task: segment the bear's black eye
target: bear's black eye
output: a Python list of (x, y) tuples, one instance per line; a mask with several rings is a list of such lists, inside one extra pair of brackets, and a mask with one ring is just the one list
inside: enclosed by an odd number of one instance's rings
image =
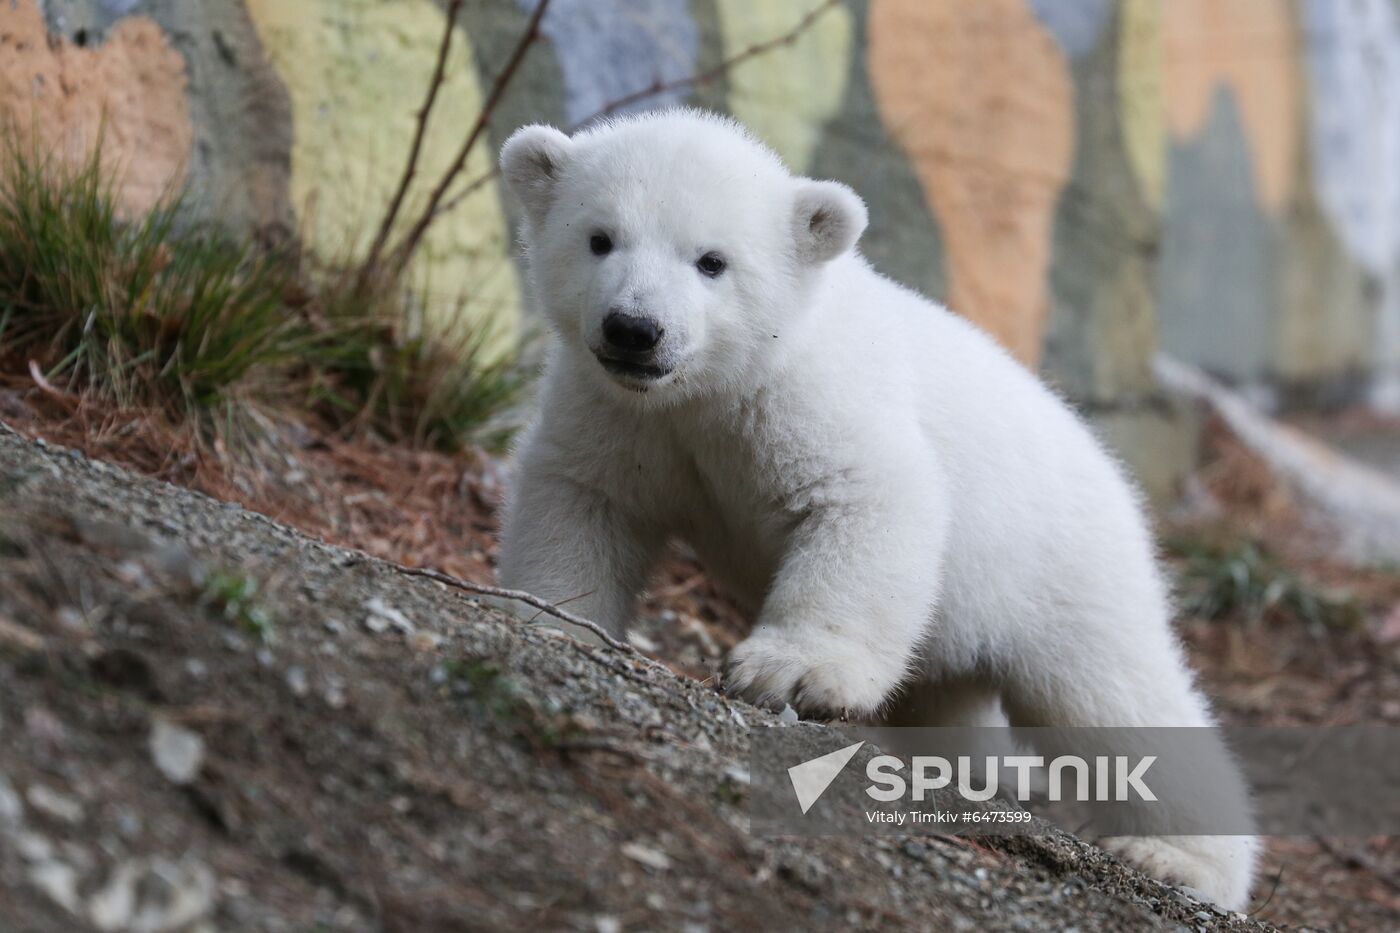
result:
[(726, 262), (720, 255), (714, 252), (708, 252), (697, 261), (697, 268), (704, 274), (712, 278), (717, 277), (722, 274), (726, 267)]
[(591, 235), (589, 242), (590, 249), (593, 254), (599, 256), (604, 256), (611, 252), (613, 245), (611, 238), (607, 235), (600, 232), (596, 232)]

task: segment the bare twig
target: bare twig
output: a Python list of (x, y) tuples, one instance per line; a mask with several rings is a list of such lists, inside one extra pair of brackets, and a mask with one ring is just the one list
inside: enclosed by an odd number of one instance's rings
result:
[[(557, 607), (561, 607), (571, 602), (588, 597), (596, 593), (596, 589), (587, 592), (575, 595), (562, 600), (554, 604)], [(538, 612), (526, 621), (532, 624), (542, 612)]]
[(361, 268), (361, 287), (365, 284), (363, 279), (375, 271), (413, 181), (417, 175), (419, 162), (430, 116), (445, 78), (446, 67), (459, 14), (465, 0), (451, 0), (445, 13), (446, 19), (435, 65), (426, 98), (416, 117), (416, 130), (402, 177), (370, 250)]
[(1286, 866), (1281, 866), (1273, 878), (1273, 882), (1267, 897), (1260, 905), (1249, 912), (1248, 916), (1262, 918), (1262, 914), (1272, 901), (1279, 887)]
[(452, 210), (485, 185), (499, 176), (500, 169), (498, 164), (494, 164), (491, 168), (473, 180), (462, 190), (451, 198), (443, 202), (438, 209), (438, 215), (444, 214)]
[(471, 152), (484, 132), (496, 107), (511, 83), (526, 54), (538, 37), (540, 23), (552, 0), (540, 0), (537, 5), (505, 66), (495, 79), (472, 127), (452, 163), (432, 192), (426, 206), (410, 230), (395, 248), (393, 255), (394, 272), (402, 270), (416, 250), (427, 230), (439, 213), (438, 209), (444, 197), (463, 169)]
[[(726, 73), (734, 67), (780, 46), (792, 44), (816, 22), (827, 11), (846, 2), (846, 0), (828, 0), (807, 14), (787, 32), (746, 48), (708, 70), (668, 82), (656, 82), (648, 87), (605, 104), (602, 108), (577, 123), (567, 131), (571, 134), (599, 117), (609, 115), (624, 107), (682, 88), (698, 85), (703, 86)], [(451, 211), (474, 193), (499, 175), (499, 166), (493, 168), (474, 179), (462, 190), (445, 201), (437, 208), (435, 216)]]
[(667, 82), (656, 82), (643, 90), (621, 97), (607, 104), (599, 111), (570, 129), (570, 134), (592, 120), (611, 114), (623, 108), (646, 99), (693, 85), (706, 85), (738, 65), (780, 46), (792, 44), (824, 14), (835, 7), (843, 4), (847, 0), (827, 0), (807, 13), (789, 32), (750, 46), (708, 70), (683, 78)]
[(389, 562), (389, 567), (402, 574), (426, 578), (459, 589), (476, 594), (522, 602), (563, 621), (586, 629), (596, 635), (611, 647), (635, 655), (641, 655), (634, 647), (627, 643), (616, 639), (600, 626), (590, 620), (580, 617), (525, 591), (507, 589), (466, 581), (437, 570), (411, 567)]

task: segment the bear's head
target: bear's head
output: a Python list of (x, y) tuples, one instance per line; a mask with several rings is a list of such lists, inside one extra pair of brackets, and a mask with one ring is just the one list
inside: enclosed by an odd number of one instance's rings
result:
[(692, 110), (672, 110), (604, 122), (570, 137), (551, 127), (537, 125), (520, 128), (505, 144), (501, 158), (502, 174), (525, 208), (525, 237), (533, 296), (567, 352), (608, 385), (646, 394), (647, 399), (676, 399), (743, 382), (776, 348), (778, 335), (810, 304), (812, 292), (829, 264), (852, 251), (868, 220), (865, 205), (851, 189), (839, 183), (794, 177), (774, 154), (732, 120)]

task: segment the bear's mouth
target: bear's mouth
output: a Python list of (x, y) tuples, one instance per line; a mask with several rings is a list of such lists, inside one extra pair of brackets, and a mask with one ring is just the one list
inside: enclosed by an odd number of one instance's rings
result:
[(652, 364), (636, 362), (614, 357), (610, 357), (599, 354), (595, 356), (602, 366), (611, 374), (635, 381), (651, 381), (659, 379), (670, 373), (671, 369)]

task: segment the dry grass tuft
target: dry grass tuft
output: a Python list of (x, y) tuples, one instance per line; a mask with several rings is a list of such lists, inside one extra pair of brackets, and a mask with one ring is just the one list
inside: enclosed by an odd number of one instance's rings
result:
[(145, 216), (124, 219), (117, 210), (113, 182), (103, 169), (99, 148), (76, 168), (20, 143), (9, 133), (0, 144), (0, 371), (32, 380), (42, 390), (75, 406), (83, 397), (100, 402), (98, 409), (109, 416), (113, 407), (148, 412), (199, 454), (245, 449), (268, 440), (289, 423), (312, 419), (340, 434), (370, 435), (411, 446), (452, 450), (474, 442), (501, 443), (493, 418), (515, 398), (522, 382), (509, 361), (487, 355), (491, 328), (469, 324), (437, 325), (438, 320), (469, 321), (466, 314), (430, 314), (400, 276), (367, 281), (353, 269), (318, 266), (312, 259), (255, 247), (214, 228), (188, 222), (182, 198), (171, 196)]

